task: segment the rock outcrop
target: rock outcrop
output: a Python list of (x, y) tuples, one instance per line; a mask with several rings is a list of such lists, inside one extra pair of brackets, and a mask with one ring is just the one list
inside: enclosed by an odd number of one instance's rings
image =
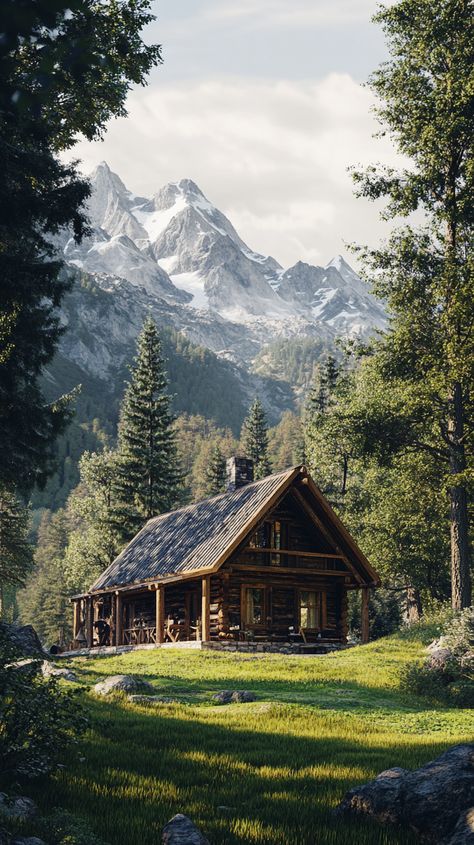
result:
[(415, 771), (395, 768), (382, 772), (372, 781), (348, 792), (336, 812), (346, 815), (370, 816), (382, 823), (396, 823), (414, 830), (422, 841), (430, 843), (448, 843), (452, 845), (463, 845), (470, 840), (459, 838), (470, 827), (472, 836), (473, 814), (468, 812), (474, 803), (474, 744), (464, 744), (453, 747), (436, 759)]

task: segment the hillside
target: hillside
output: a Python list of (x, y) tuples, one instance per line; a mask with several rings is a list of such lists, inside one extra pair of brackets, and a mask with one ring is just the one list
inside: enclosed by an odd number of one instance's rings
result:
[[(428, 702), (402, 696), (397, 687), (400, 669), (421, 656), (423, 643), (433, 636), (433, 630), (414, 629), (364, 646), (321, 657), (226, 654), (161, 649), (92, 660), (76, 659), (72, 664), (86, 690), (103, 676), (118, 673), (133, 673), (147, 678), (164, 701), (150, 706), (132, 704), (123, 699), (100, 701), (85, 692), (83, 700), (93, 719), (79, 762), (76, 751), (50, 784), (36, 786), (37, 799), (44, 807), (60, 804), (89, 819), (96, 832), (112, 845), (138, 845), (155, 837), (164, 823), (177, 811), (189, 814), (215, 845), (315, 845), (409, 845), (417, 840), (406, 831), (335, 820), (330, 813), (347, 789), (392, 766), (417, 767), (455, 743), (469, 740), (472, 733), (472, 710), (433, 709)], [(256, 703), (215, 706), (211, 694), (223, 689), (247, 689), (258, 695)]]

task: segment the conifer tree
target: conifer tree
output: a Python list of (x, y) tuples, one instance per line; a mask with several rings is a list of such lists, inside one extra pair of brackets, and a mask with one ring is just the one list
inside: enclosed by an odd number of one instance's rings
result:
[(33, 560), (32, 549), (28, 541), (28, 511), (21, 504), (15, 494), (3, 488), (0, 492), (0, 617), (3, 613), (3, 600), (4, 588), (9, 585), (22, 586), (32, 566)]
[(206, 496), (213, 496), (223, 492), (225, 488), (226, 476), (226, 462), (218, 443), (216, 443), (211, 448), (205, 471), (205, 490)]
[(271, 473), (271, 465), (268, 453), (268, 428), (265, 411), (259, 398), (256, 397), (243, 424), (241, 435), (242, 446), (245, 456), (253, 460), (254, 464), (254, 476), (256, 480), (263, 478)]
[(131, 370), (131, 379), (126, 390), (121, 409), (118, 433), (117, 468), (117, 495), (119, 503), (117, 528), (123, 540), (130, 540), (148, 519), (171, 509), (179, 500), (181, 477), (174, 426), (174, 419), (170, 410), (170, 398), (166, 392), (168, 382), (165, 373), (160, 338), (152, 318), (147, 318), (137, 344), (137, 355)]

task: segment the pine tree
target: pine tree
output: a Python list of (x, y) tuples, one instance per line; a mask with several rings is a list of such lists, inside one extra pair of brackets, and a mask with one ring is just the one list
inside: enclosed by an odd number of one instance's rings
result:
[(135, 362), (131, 369), (131, 379), (126, 390), (121, 409), (118, 433), (117, 468), (117, 496), (120, 503), (118, 511), (118, 531), (124, 540), (130, 540), (149, 518), (172, 509), (180, 498), (181, 477), (174, 426), (174, 419), (170, 411), (170, 397), (166, 394), (167, 385), (160, 339), (152, 318), (147, 318), (138, 340)]
[(33, 563), (33, 555), (32, 548), (28, 541), (29, 518), (27, 509), (22, 506), (15, 494), (3, 488), (0, 492), (0, 617), (4, 612), (3, 604), (4, 588), (10, 585), (23, 586)]
[(245, 456), (253, 460), (254, 464), (254, 476), (257, 480), (266, 477), (271, 471), (271, 466), (268, 451), (268, 428), (265, 411), (259, 398), (256, 397), (243, 424), (241, 435), (242, 448)]
[(33, 624), (43, 642), (48, 643), (68, 642), (71, 632), (71, 605), (69, 599), (72, 592), (65, 576), (64, 556), (71, 528), (71, 517), (65, 508), (53, 514), (46, 510), (41, 520), (38, 531), (38, 538), (34, 558), (34, 569), (27, 578), (25, 588), (18, 593), (19, 618), (22, 624)]
[(0, 484), (29, 491), (36, 482), (43, 483), (54, 466), (54, 443), (69, 421), (70, 415), (67, 401), (46, 402), (41, 381), (45, 366), (52, 360), (62, 333), (58, 309), (69, 286), (54, 240), (59, 231), (67, 229), (78, 239), (86, 232), (86, 217), (82, 206), (91, 191), (87, 182), (80, 177), (75, 164), (67, 164), (57, 153), (72, 146), (81, 132), (90, 140), (100, 137), (110, 116), (124, 115), (124, 104), (131, 83), (141, 83), (152, 66), (161, 60), (158, 46), (146, 46), (139, 36), (142, 28), (152, 20), (148, 0), (125, 0), (119, 3), (98, 3), (93, 0), (59, 0), (35, 3), (1, 0), (0, 7), (0, 145), (2, 200), (0, 214), (0, 274), (2, 290), (2, 314), (0, 318), (0, 441), (2, 445)]
[(223, 492), (225, 488), (226, 478), (226, 461), (219, 446), (216, 442), (211, 448), (205, 471), (205, 496), (213, 496)]

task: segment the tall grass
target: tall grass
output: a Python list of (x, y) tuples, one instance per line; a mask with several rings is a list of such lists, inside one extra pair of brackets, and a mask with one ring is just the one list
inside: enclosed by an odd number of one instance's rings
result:
[[(417, 699), (404, 697), (398, 690), (398, 672), (408, 662), (422, 657), (421, 634), (411, 638), (393, 637), (339, 654), (320, 657), (226, 654), (156, 650), (93, 660), (76, 659), (72, 664), (85, 687), (84, 701), (91, 714), (91, 728), (83, 744), (50, 782), (37, 787), (37, 797), (45, 809), (61, 805), (89, 819), (96, 832), (112, 845), (142, 845), (158, 841), (161, 828), (176, 811), (190, 815), (214, 845), (276, 845), (384, 845), (416, 842), (407, 831), (381, 828), (374, 824), (342, 821), (331, 813), (347, 789), (375, 776), (381, 770), (396, 765), (413, 768), (436, 756), (449, 745), (468, 739), (472, 733), (472, 712), (430, 708)], [(138, 674), (148, 679), (158, 692), (174, 701), (146, 706), (132, 704), (125, 699), (98, 700), (86, 690), (101, 677), (119, 672)], [(257, 703), (214, 706), (212, 693), (220, 689), (249, 689), (258, 695)]]

